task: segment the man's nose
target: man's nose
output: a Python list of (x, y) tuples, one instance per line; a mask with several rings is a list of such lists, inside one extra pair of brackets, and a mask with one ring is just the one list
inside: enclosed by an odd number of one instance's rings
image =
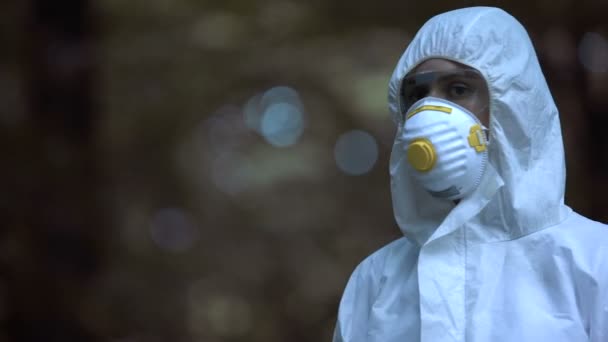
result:
[(433, 87), (431, 88), (430, 88), (428, 93), (427, 96), (430, 96), (440, 98), (444, 98), (444, 94), (437, 87)]

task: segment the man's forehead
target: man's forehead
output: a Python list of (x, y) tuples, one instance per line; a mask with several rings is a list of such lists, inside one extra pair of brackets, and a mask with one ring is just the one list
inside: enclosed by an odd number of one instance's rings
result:
[(466, 70), (476, 70), (468, 66), (452, 61), (446, 59), (438, 58), (433, 58), (423, 62), (409, 72), (407, 76), (431, 72), (444, 72)]

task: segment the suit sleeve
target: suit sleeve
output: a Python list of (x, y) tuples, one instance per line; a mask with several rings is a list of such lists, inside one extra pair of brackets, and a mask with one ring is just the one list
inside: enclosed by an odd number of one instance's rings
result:
[(604, 342), (608, 341), (608, 246), (602, 246), (599, 259), (601, 266), (596, 272), (597, 276), (597, 296), (591, 313), (590, 326), (590, 342)]
[(352, 274), (345, 289), (339, 305), (338, 316), (333, 338), (333, 342), (351, 342), (366, 341), (368, 329), (369, 314), (377, 292), (378, 278), (378, 273), (376, 269), (378, 265), (377, 258), (380, 257), (376, 254), (369, 257), (359, 264)]

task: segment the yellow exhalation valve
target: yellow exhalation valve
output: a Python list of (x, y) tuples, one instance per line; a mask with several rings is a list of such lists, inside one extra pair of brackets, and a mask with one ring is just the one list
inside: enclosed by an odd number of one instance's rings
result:
[(470, 129), (470, 133), (468, 137), (468, 141), (470, 146), (474, 148), (477, 152), (482, 152), (486, 150), (486, 141), (484, 135), (483, 137), (484, 134), (480, 125), (473, 125)]
[(434, 147), (428, 139), (420, 138), (412, 141), (408, 147), (407, 152), (407, 157), (410, 164), (418, 171), (425, 172), (430, 170), (434, 167), (437, 157)]

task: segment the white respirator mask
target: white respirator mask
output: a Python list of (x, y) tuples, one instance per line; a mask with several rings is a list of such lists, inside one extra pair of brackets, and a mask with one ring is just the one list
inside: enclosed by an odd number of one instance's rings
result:
[(444, 99), (432, 97), (425, 97), (412, 105), (406, 113), (402, 135), (410, 173), (414, 179), (434, 197), (452, 200), (460, 199), (473, 192), (480, 183), (488, 161), (488, 142), (486, 136), (487, 130), (473, 113), (459, 105)]

